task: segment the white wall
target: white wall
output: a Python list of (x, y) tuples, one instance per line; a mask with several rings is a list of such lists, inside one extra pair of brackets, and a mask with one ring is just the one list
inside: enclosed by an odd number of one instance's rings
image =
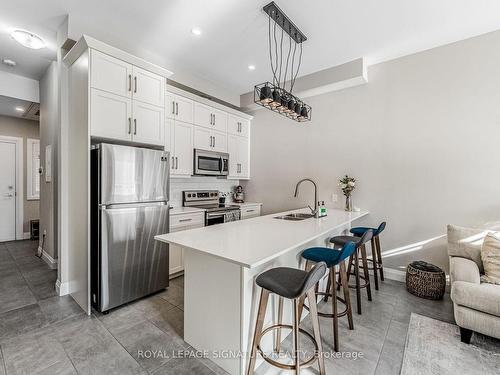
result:
[(19, 99), (39, 103), (39, 82), (35, 80), (10, 73), (0, 71), (0, 95)]
[[(45, 240), (44, 249), (52, 258), (57, 259), (57, 207), (58, 159), (57, 155), (58, 145), (59, 119), (58, 94), (57, 63), (53, 61), (40, 81), (40, 162), (44, 172), (41, 176), (40, 187), (40, 232), (41, 238), (45, 230), (47, 232)], [(52, 145), (52, 182), (46, 182), (46, 174), (45, 151), (47, 145)]]
[(448, 269), (445, 238), (433, 239), (444, 235), (448, 223), (476, 226), (497, 224), (500, 217), (500, 154), (498, 146), (500, 129), (500, 31), (369, 67), (370, 82), (366, 85), (307, 99), (313, 108), (313, 120), (309, 123), (295, 123), (267, 110), (256, 111), (252, 126), (252, 180), (244, 184), (248, 200), (263, 202), (265, 213), (279, 211), (312, 202), (312, 189), (303, 187), (300, 201), (292, 198), (294, 184), (302, 177), (311, 177), (319, 181), (320, 199), (330, 202), (333, 191), (342, 198), (337, 182), (339, 177), (347, 173), (359, 179), (359, 186), (353, 197), (355, 205), (371, 211), (366, 223), (375, 224), (385, 219), (389, 224), (382, 238), (383, 251), (397, 250), (385, 258), (386, 266), (403, 269), (413, 259), (427, 260)]

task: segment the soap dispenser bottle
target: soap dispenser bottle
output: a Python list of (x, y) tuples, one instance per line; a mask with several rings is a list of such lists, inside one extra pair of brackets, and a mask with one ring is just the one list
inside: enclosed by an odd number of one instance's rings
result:
[(320, 201), (322, 202), (318, 202), (319, 210), (319, 217), (322, 217), (327, 216), (327, 208), (325, 206), (324, 201)]

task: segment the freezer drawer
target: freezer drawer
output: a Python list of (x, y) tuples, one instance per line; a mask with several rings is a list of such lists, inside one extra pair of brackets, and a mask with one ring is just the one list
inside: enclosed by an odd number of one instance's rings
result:
[(116, 207), (100, 209), (100, 248), (99, 305), (99, 310), (104, 311), (168, 287), (169, 273), (169, 254), (168, 245), (154, 240), (154, 235), (168, 233), (169, 227), (169, 206), (165, 204), (157, 204), (155, 205), (117, 205)]

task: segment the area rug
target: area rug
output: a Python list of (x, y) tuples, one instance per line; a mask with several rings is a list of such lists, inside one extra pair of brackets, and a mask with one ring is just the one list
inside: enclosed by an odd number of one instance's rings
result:
[(500, 374), (500, 340), (498, 340), (474, 333), (471, 344), (467, 345), (460, 341), (460, 335), (458, 326), (416, 314), (412, 313), (410, 319), (402, 367), (400, 375), (428, 375), (432, 374), (447, 375)]

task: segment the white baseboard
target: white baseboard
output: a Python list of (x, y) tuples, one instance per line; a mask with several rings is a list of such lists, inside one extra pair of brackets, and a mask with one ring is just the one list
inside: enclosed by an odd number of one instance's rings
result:
[(58, 263), (57, 259), (54, 259), (46, 252), (40, 247), (38, 247), (38, 252), (39, 254), (42, 253), (42, 259), (48, 264), (51, 269), (57, 269), (58, 265)]
[(384, 273), (384, 277), (391, 280), (402, 282), (406, 282), (406, 272), (404, 271), (386, 267), (383, 268)]
[(59, 279), (57, 279), (55, 287), (56, 287), (56, 291), (58, 296), (62, 296), (66, 295), (70, 293), (69, 287), (69, 283), (61, 283)]
[(32, 238), (31, 237), (31, 236), (30, 232), (24, 232), (23, 234), (23, 238), (24, 240)]

